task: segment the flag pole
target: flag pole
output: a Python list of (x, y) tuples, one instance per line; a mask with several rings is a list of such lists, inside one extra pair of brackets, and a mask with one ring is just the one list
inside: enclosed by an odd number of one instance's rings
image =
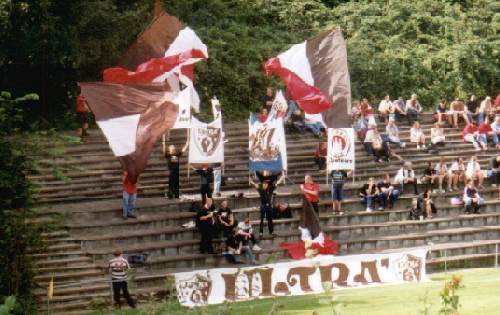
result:
[[(188, 157), (187, 170), (187, 174), (188, 184), (190, 181), (190, 168), (189, 157), (189, 153), (188, 151)], [(190, 132), (191, 128), (188, 128), (187, 133), (187, 141), (190, 142)], [(188, 146), (189, 148), (189, 143)]]

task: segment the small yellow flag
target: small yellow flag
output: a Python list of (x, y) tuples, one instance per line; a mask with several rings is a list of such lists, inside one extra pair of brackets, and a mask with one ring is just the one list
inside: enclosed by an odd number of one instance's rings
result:
[(47, 296), (49, 300), (52, 300), (53, 297), (54, 285), (53, 277), (52, 277), (49, 283), (48, 287)]

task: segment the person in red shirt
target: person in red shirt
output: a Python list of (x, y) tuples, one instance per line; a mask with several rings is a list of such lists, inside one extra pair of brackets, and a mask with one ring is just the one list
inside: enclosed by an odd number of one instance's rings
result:
[(487, 150), (487, 142), (488, 136), (493, 136), (493, 130), (489, 122), (489, 118), (487, 115), (483, 123), (479, 124), (478, 129), (479, 136), (478, 139), (484, 150)]
[(88, 119), (89, 113), (90, 111), (85, 97), (81, 94), (77, 96), (76, 101), (76, 110), (78, 118), (80, 124), (80, 128), (78, 130), (78, 134), (81, 138), (88, 135), (87, 130), (89, 125), (88, 123)]
[(374, 112), (372, 106), (369, 104), (368, 99), (364, 98), (360, 104), (360, 110), (361, 116), (367, 118), (372, 115), (374, 114)]
[(124, 171), (122, 176), (123, 190), (123, 201), (122, 206), (123, 212), (122, 214), (124, 219), (132, 218), (136, 218), (134, 211), (134, 207), (137, 197), (137, 182), (133, 184), (130, 180), (126, 171)]
[(267, 121), (268, 117), (268, 110), (266, 108), (262, 108), (258, 117), (258, 118), (261, 123), (265, 123)]
[(319, 210), (318, 206), (319, 200), (319, 194), (320, 188), (319, 184), (315, 183), (310, 175), (306, 175), (305, 177), (304, 184), (300, 185), (301, 190), (305, 193), (304, 194), (305, 198), (310, 202), (318, 216), (319, 216)]
[(467, 142), (471, 142), (476, 150), (477, 151), (481, 151), (481, 147), (485, 150), (487, 149), (486, 144), (481, 142), (479, 138), (479, 132), (476, 123), (472, 120), (463, 130), (462, 135), (463, 133), (463, 140)]

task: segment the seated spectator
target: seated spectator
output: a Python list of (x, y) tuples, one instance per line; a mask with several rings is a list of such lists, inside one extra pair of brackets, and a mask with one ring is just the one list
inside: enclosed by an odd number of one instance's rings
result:
[(344, 170), (332, 170), (330, 174), (332, 184), (331, 189), (332, 207), (334, 214), (342, 215), (343, 213), (341, 209), (342, 202), (343, 198), (343, 186), (347, 178), (351, 172), (347, 172)]
[(473, 121), (465, 127), (462, 132), (463, 138), (464, 141), (472, 143), (476, 151), (481, 151), (481, 149), (487, 150), (487, 148), (486, 143), (482, 142), (482, 140), (485, 140), (479, 137), (479, 132), (476, 123)]
[(450, 118), (447, 114), (447, 104), (446, 99), (442, 98), (436, 107), (434, 115), (433, 114), (434, 121), (441, 125), (443, 122), (448, 121), (450, 125), (452, 125), (451, 120), (451, 116)]
[(364, 98), (359, 105), (359, 111), (362, 117), (368, 120), (370, 120), (371, 117), (373, 117), (374, 111), (372, 107), (369, 103), (367, 98)]
[(258, 246), (258, 242), (254, 235), (252, 226), (251, 226), (249, 217), (246, 217), (244, 221), (239, 223), (237, 227), (238, 229), (238, 234), (242, 235), (243, 241), (243, 245), (249, 245), (251, 241), (253, 245), (252, 250), (255, 251), (259, 251), (262, 249)]
[(466, 175), (467, 180), (472, 180), (478, 182), (478, 186), (479, 190), (485, 188), (482, 186), (484, 179), (484, 175), (480, 165), (477, 161), (477, 157), (476, 156), (472, 156), (470, 160), (467, 164), (465, 175)]
[(219, 210), (218, 210), (216, 214), (218, 231), (222, 231), (224, 237), (227, 237), (230, 233), (237, 225), (237, 221), (234, 216), (234, 215), (231, 210), (228, 206), (227, 200), (223, 200), (220, 204)]
[(484, 204), (484, 199), (480, 196), (478, 191), (475, 186), (473, 180), (468, 180), (467, 183), (466, 187), (464, 188), (464, 192), (463, 199), (466, 213), (469, 214), (472, 212), (477, 215), (479, 212), (480, 207)]
[(402, 118), (406, 118), (405, 101), (404, 103), (403, 97), (399, 96), (397, 100), (393, 102), (393, 107), (395, 114), (395, 118), (400, 122), (404, 119)]
[(463, 161), (462, 158), (457, 158), (455, 162), (453, 162), (450, 168), (449, 175), (451, 179), (452, 185), (452, 190), (458, 190), (458, 183), (461, 181), (466, 182), (465, 170), (465, 166)]
[(262, 109), (261, 107), (260, 113), (258, 118), (261, 123), (265, 123), (267, 121), (269, 112), (267, 109), (268, 108), (263, 107)]
[(448, 191), (452, 192), (451, 185), (452, 183), (444, 157), (440, 157), (440, 161), (436, 164), (435, 169), (435, 175), (438, 180), (439, 190), (442, 193), (446, 192), (443, 189), (443, 183), (445, 179), (447, 182), (448, 187)]
[(492, 187), (499, 187), (500, 189), (499, 183), (500, 185), (500, 155), (491, 158), (489, 163), (489, 167), (488, 174), (489, 180)]
[(500, 94), (498, 94), (493, 105), (492, 110), (493, 114), (496, 115), (500, 114)]
[(377, 186), (379, 192), (378, 199), (379, 206), (379, 210), (383, 210), (387, 207), (392, 210), (394, 204), (399, 198), (400, 194), (399, 190), (394, 188), (394, 187), (391, 183), (389, 174), (385, 174), (383, 181), (379, 182)]
[(408, 218), (408, 220), (418, 220), (423, 219), (424, 215), (424, 214), (422, 210), (421, 205), (418, 201), (418, 198), (413, 198), (412, 200), (412, 204), (410, 210)]
[(273, 207), (273, 218), (278, 219), (288, 219), (292, 218), (292, 213), (289, 204), (284, 202), (282, 202), (275, 204)]
[(421, 149), (419, 148), (424, 148), (425, 150), (425, 145), (426, 139), (423, 131), (418, 121), (415, 121), (411, 129), (410, 130), (410, 141), (413, 143), (417, 143), (417, 150)]
[(491, 97), (487, 96), (481, 103), (478, 110), (478, 123), (480, 124), (484, 122), (488, 118), (493, 119), (494, 115), (493, 107), (492, 106)]
[(482, 146), (483, 150), (487, 150), (487, 147), (488, 137), (493, 136), (493, 130), (489, 122), (489, 117), (486, 117), (486, 118), (483, 122), (479, 124), (477, 132), (478, 132), (479, 136), (479, 142), (480, 144), (484, 144), (484, 146)]
[(445, 139), (444, 130), (439, 123), (436, 123), (432, 129), (431, 127), (431, 139), (430, 141), (431, 143), (429, 147), (429, 152), (435, 154), (439, 153), (437, 151), (439, 147), (443, 147), (445, 144)]
[(304, 180), (304, 184), (300, 185), (300, 188), (303, 192), (305, 197), (311, 204), (314, 210), (318, 216), (319, 218), (319, 206), (318, 208), (319, 200), (319, 196), (320, 188), (319, 184), (315, 183), (310, 175), (306, 175)]
[(387, 93), (384, 98), (379, 104), (378, 110), (379, 114), (379, 120), (384, 123), (388, 120), (389, 116), (389, 115), (394, 114), (394, 109), (389, 95)]
[(319, 170), (323, 170), (326, 168), (327, 148), (327, 142), (319, 142), (315, 153), (315, 163), (318, 167)]
[(432, 199), (432, 190), (430, 189), (426, 189), (426, 191), (420, 195), (419, 194), (418, 201), (421, 205), (420, 208), (424, 210), (424, 216), (428, 219), (432, 219), (434, 214), (438, 213), (435, 205)]
[(274, 99), (274, 92), (272, 87), (267, 87), (266, 92), (262, 99), (262, 108), (265, 108), (268, 114), (269, 113), (270, 113)]
[(467, 116), (469, 123), (474, 122), (478, 123), (479, 109), (479, 105), (477, 100), (476, 99), (475, 95), (471, 95), (469, 99), (465, 104), (465, 113)]
[(321, 132), (322, 126), (322, 124), (318, 122), (307, 119), (309, 118), (304, 118), (304, 127), (305, 129), (310, 131), (317, 137), (321, 137), (322, 135), (322, 130)]
[(368, 155), (374, 155), (375, 161), (380, 162), (389, 160), (389, 152), (387, 151), (387, 147), (385, 147), (381, 136), (377, 129), (377, 126), (372, 124), (366, 134), (364, 142), (365, 149)]
[(231, 231), (231, 232), (226, 241), (226, 249), (224, 255), (229, 262), (233, 263), (238, 264), (242, 263), (239, 258), (241, 254), (245, 253), (250, 264), (257, 264), (255, 257), (252, 250), (249, 245), (243, 245), (243, 237), (238, 232), (236, 228)]
[(359, 141), (364, 141), (366, 133), (368, 130), (368, 121), (359, 114), (355, 114), (357, 115), (353, 115), (353, 128), (355, 131)]
[(401, 191), (401, 193), (404, 193), (404, 189), (406, 185), (413, 185), (415, 195), (418, 195), (418, 190), (417, 179), (415, 175), (415, 173), (412, 167), (412, 163), (408, 161), (404, 163), (402, 168), (398, 171), (395, 177), (395, 183), (400, 185), (402, 186)]
[(196, 225), (201, 234), (200, 245), (200, 250), (199, 248), (201, 254), (214, 254), (212, 242), (213, 236), (213, 231), (215, 220), (213, 208), (213, 202), (211, 198), (207, 198), (205, 203), (198, 212), (196, 216)]
[(452, 102), (450, 104), (450, 109), (448, 113), (451, 118), (453, 125), (454, 128), (459, 128), (458, 125), (459, 118), (462, 118), (468, 125), (469, 121), (468, 118), (465, 112), (465, 106), (463, 102), (459, 99), (457, 98)]
[(371, 212), (373, 211), (372, 206), (373, 200), (377, 198), (379, 193), (378, 190), (377, 186), (374, 182), (373, 178), (369, 178), (367, 183), (363, 185), (363, 186), (360, 190), (360, 194), (361, 202), (366, 205), (366, 210), (367, 212)]
[(289, 121), (290, 121), (290, 126), (294, 128), (295, 130), (299, 132), (303, 132), (305, 129), (304, 117), (302, 112), (300, 109), (296, 109), (292, 114)]
[(431, 189), (432, 191), (432, 185), (433, 187), (435, 181), (437, 177), (436, 176), (435, 168), (432, 166), (432, 162), (430, 160), (427, 164), (427, 166), (424, 170), (423, 175), (421, 179), (421, 182), (426, 185), (426, 189)]
[(491, 135), (493, 142), (495, 145), (496, 149), (500, 149), (500, 115), (496, 115), (494, 121), (490, 126), (492, 129)]
[(409, 127), (413, 125), (415, 121), (419, 120), (420, 113), (422, 112), (422, 108), (419, 102), (416, 94), (412, 94), (411, 99), (407, 100), (405, 108), (406, 116), (408, 123)]
[(394, 118), (389, 118), (388, 121), (386, 128), (387, 137), (389, 142), (392, 143), (398, 144), (401, 148), (405, 148), (405, 143), (401, 141), (399, 134), (399, 129), (395, 123), (395, 122)]

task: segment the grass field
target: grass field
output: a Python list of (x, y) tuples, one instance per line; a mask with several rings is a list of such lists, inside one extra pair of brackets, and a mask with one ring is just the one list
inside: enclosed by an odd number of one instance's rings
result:
[[(199, 314), (214, 315), (265, 315), (269, 314), (296, 315), (318, 315), (335, 314), (333, 308), (341, 311), (336, 314), (347, 315), (399, 315), (438, 314), (440, 303), (439, 293), (443, 286), (445, 280), (451, 278), (451, 274), (458, 274), (463, 276), (463, 287), (459, 292), (461, 307), (459, 315), (500, 315), (500, 268), (498, 269), (468, 269), (451, 272), (447, 274), (435, 274), (430, 276), (431, 282), (419, 284), (388, 285), (359, 289), (348, 289), (334, 290), (329, 294), (325, 294), (264, 299), (225, 305), (212, 306), (199, 309), (191, 310), (174, 305), (144, 305), (140, 310), (132, 311), (104, 313), (105, 314), (116, 314), (137, 315), (141, 314), (170, 315), (180, 314), (185, 315)], [(424, 299), (427, 295), (428, 313), (424, 313), (425, 304)], [(277, 313), (270, 313), (273, 308), (277, 309)]]

